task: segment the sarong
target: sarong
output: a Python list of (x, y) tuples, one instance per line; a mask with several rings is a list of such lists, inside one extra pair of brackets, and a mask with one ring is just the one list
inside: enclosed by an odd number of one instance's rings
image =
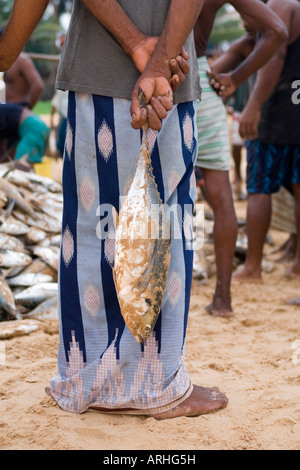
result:
[(198, 148), (197, 167), (214, 170), (229, 171), (231, 164), (231, 154), (229, 134), (229, 128), (227, 118), (226, 110), (221, 97), (218, 96), (216, 92), (209, 83), (209, 78), (206, 73), (209, 69), (209, 65), (206, 57), (198, 58), (198, 66), (200, 75), (202, 90), (202, 96), (201, 101), (198, 101), (197, 108), (198, 144)]
[(192, 391), (192, 384), (184, 363), (186, 344), (186, 334), (191, 288), (193, 264), (192, 240), (187, 236), (188, 230), (192, 231), (193, 207), (196, 194), (194, 167), (197, 151), (197, 137), (195, 103), (191, 102), (174, 106), (164, 121), (161, 132), (149, 131), (149, 140), (153, 170), (162, 201), (170, 206), (175, 206), (179, 212), (184, 207), (189, 208), (189, 212), (185, 212), (181, 237), (172, 237), (171, 250), (171, 261), (166, 295), (154, 331), (143, 345), (138, 344), (126, 326), (121, 315), (113, 280), (114, 238), (103, 229), (110, 204), (119, 211), (121, 197), (127, 193), (134, 175), (141, 144), (141, 132), (133, 129), (130, 123), (130, 101), (76, 93), (70, 92), (69, 99), (67, 134), (64, 157), (63, 178), (64, 201), (61, 252), (59, 274), (59, 312), (60, 334), (57, 373), (46, 390), (63, 410), (80, 414), (91, 407), (101, 407), (108, 411), (150, 415), (171, 409), (187, 398)]

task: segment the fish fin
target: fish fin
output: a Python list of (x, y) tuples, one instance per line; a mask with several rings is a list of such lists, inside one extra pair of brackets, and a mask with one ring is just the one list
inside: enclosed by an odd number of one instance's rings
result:
[(147, 100), (146, 95), (144, 91), (140, 86), (138, 89), (138, 101), (139, 105), (141, 108), (145, 108), (147, 104)]

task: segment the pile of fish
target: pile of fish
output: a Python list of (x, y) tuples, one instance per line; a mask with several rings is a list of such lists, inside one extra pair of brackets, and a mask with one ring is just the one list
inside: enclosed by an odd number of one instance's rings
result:
[(57, 318), (58, 267), (61, 236), (62, 207), (63, 201), (61, 184), (47, 177), (16, 169), (13, 163), (0, 164), (0, 321), (7, 321), (11, 320)]

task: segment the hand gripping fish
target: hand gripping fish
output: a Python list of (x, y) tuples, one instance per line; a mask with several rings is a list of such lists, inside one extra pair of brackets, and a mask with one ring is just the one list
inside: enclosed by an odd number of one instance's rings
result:
[[(124, 200), (119, 213), (116, 217), (115, 254), (113, 270), (114, 280), (122, 316), (128, 328), (139, 343), (145, 342), (153, 330), (160, 312), (167, 285), (170, 261), (171, 230), (169, 219), (161, 200), (153, 174), (148, 141), (149, 124), (143, 126), (143, 133), (141, 149), (139, 154), (137, 167), (134, 178), (128, 193)], [(144, 98), (142, 91), (139, 97), (141, 106), (144, 106)]]

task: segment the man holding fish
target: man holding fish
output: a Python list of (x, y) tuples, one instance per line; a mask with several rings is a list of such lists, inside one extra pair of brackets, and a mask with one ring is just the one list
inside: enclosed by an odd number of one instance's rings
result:
[[(69, 91), (68, 128), (64, 161), (64, 203), (59, 292), (60, 342), (58, 356), (58, 372), (47, 391), (65, 411), (80, 413), (92, 408), (107, 411), (150, 416), (161, 419), (183, 416), (194, 416), (219, 410), (227, 406), (227, 399), (218, 389), (193, 386), (184, 364), (186, 331), (191, 287), (193, 262), (192, 250), (185, 242), (185, 229), (180, 239), (172, 239), (165, 296), (153, 331), (142, 344), (134, 338), (124, 321), (117, 295), (113, 276), (114, 238), (109, 236), (99, 240), (96, 231), (98, 205), (108, 204), (120, 210), (120, 199), (127, 194), (134, 176), (141, 146), (140, 128), (149, 125), (147, 133), (148, 147), (160, 200), (167, 205), (177, 204), (178, 208), (193, 205), (195, 189), (193, 169), (197, 151), (197, 138), (195, 105), (201, 94), (192, 30), (204, 0), (152, 0), (118, 1), (75, 0), (71, 21), (57, 77), (57, 88)], [(5, 70), (14, 62), (47, 7), (48, 0), (15, 0), (12, 15), (0, 42), (0, 69)], [(140, 285), (150, 270), (145, 262)], [(134, 266), (137, 255), (123, 261)], [(154, 249), (151, 255), (155, 265), (157, 258)], [(141, 106), (141, 90), (145, 100), (145, 106)]]

